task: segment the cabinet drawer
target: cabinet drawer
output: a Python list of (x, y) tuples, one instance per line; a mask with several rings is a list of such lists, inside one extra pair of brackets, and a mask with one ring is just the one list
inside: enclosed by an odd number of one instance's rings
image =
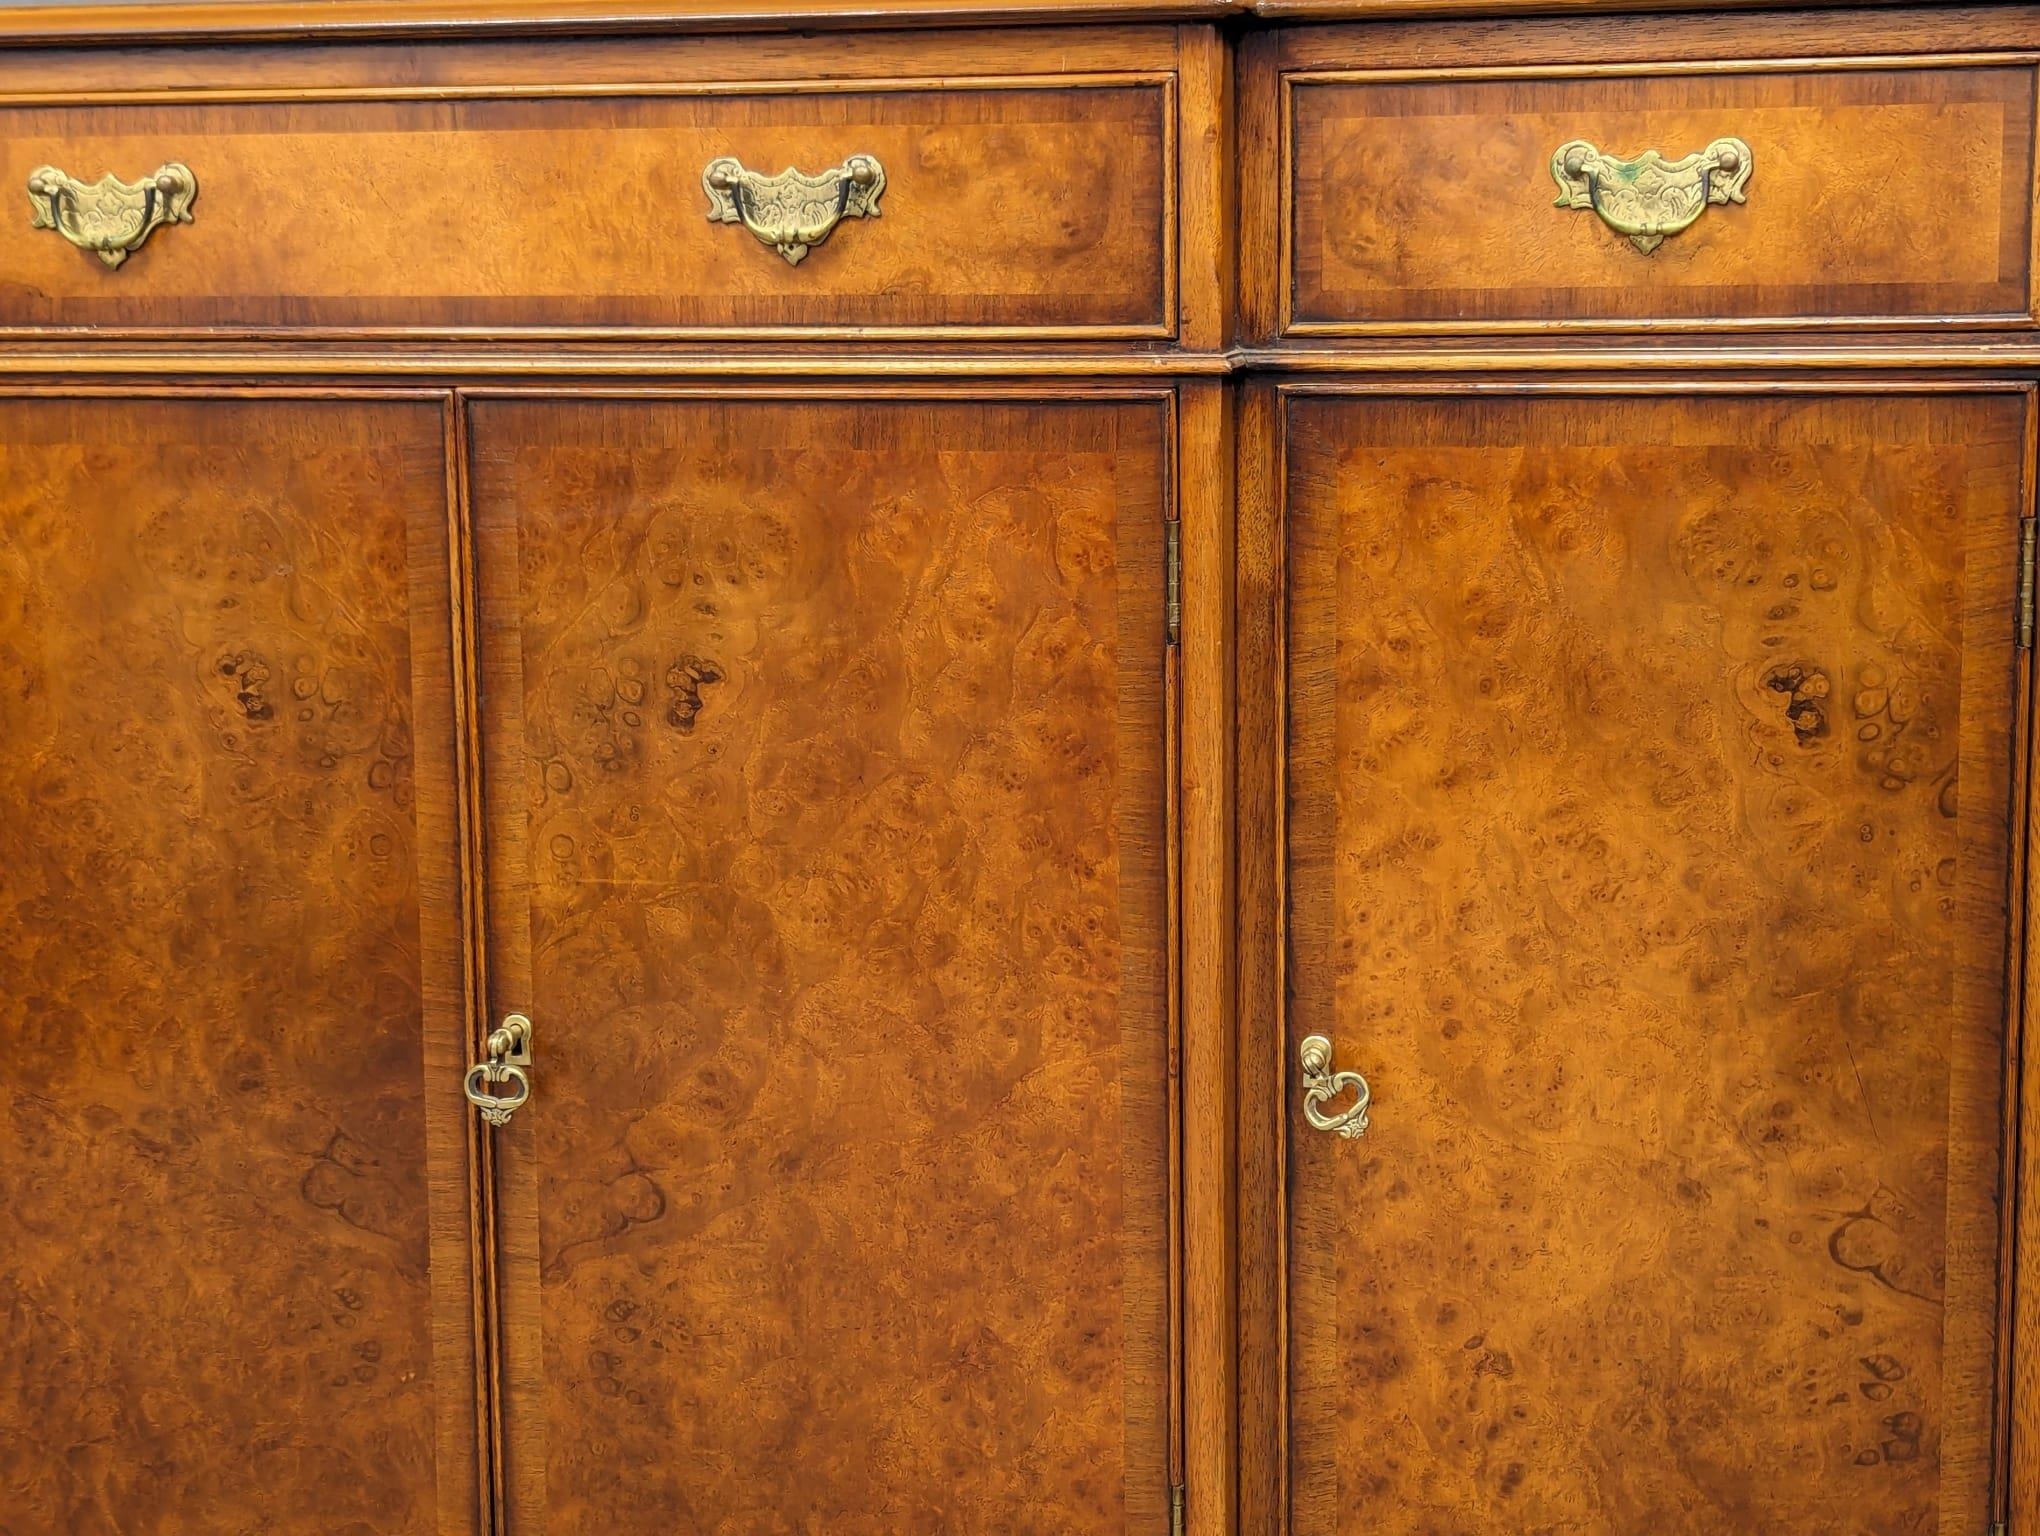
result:
[(2029, 315), (2034, 78), (2031, 66), (1883, 60), (1499, 68), (1444, 71), (1297, 69), (1280, 77), (1281, 142), (1288, 169), (1281, 219), (1281, 329), (1296, 337), (1386, 330), (1883, 325), (2024, 322)]
[[(121, 330), (556, 331), (697, 336), (1163, 337), (1175, 332), (1173, 75), (1164, 70), (972, 77), (948, 60), (941, 78), (608, 82), (582, 87), (458, 83), (419, 89), (322, 85), (275, 100), (216, 90), (211, 100), (116, 100), (0, 108), (0, 161), (13, 198), (48, 166), (85, 185), (107, 175), (144, 180), (165, 166), (187, 166), (198, 188), (189, 223), (165, 223), (117, 267), (23, 217), (0, 228), (0, 327), (89, 326)], [(74, 225), (110, 194), (64, 183)], [(48, 221), (48, 182), (29, 202)]]

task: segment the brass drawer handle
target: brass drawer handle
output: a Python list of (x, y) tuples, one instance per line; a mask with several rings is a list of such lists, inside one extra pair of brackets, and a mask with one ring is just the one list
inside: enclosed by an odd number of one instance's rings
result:
[(163, 224), (194, 222), (190, 208), (198, 192), (194, 173), (184, 164), (170, 161), (141, 182), (129, 184), (108, 173), (95, 183), (85, 183), (52, 166), (37, 168), (26, 183), (33, 210), (32, 228), (54, 228), (73, 245), (97, 255), (109, 268), (117, 268)]
[[(479, 1110), (485, 1122), (501, 1128), (531, 1096), (531, 1086), (527, 1070), (533, 1064), (533, 1027), (528, 1017), (513, 1012), (488, 1036), (486, 1060), (469, 1067), (463, 1081), (464, 1096)], [(508, 1083), (515, 1092), (500, 1095), (489, 1091), (490, 1086)]]
[(1691, 226), (1710, 204), (1743, 203), (1753, 166), (1749, 145), (1737, 137), (1724, 137), (1677, 161), (1667, 161), (1657, 150), (1650, 150), (1626, 161), (1604, 153), (1587, 140), (1574, 140), (1560, 146), (1551, 157), (1551, 172), (1561, 190), (1556, 207), (1594, 210), (1610, 228), (1623, 235), (1646, 254), (1656, 249), (1664, 239)]
[(879, 201), (885, 189), (885, 174), (877, 158), (857, 153), (836, 167), (812, 176), (790, 168), (773, 177), (748, 170), (732, 156), (712, 160), (703, 171), (702, 182), (709, 199), (708, 217), (712, 222), (741, 223), (758, 239), (777, 250), (789, 264), (797, 265), (814, 246), (823, 242), (843, 217), (880, 217)]
[[(1358, 1073), (1332, 1071), (1333, 1047), (1330, 1038), (1320, 1035), (1309, 1035), (1302, 1040), (1299, 1053), (1304, 1085), (1303, 1109), (1306, 1120), (1316, 1130), (1336, 1133), (1345, 1138), (1358, 1138), (1367, 1131), (1371, 1091), (1365, 1078)], [(1355, 1093), (1354, 1102), (1346, 1108), (1327, 1115), (1321, 1107), (1349, 1089)]]

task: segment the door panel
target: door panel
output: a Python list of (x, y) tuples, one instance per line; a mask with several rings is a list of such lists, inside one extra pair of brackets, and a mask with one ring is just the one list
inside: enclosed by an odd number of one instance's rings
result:
[(14, 400), (0, 422), (0, 1042), (0, 1532), (102, 1536), (240, 1530), (319, 1535), (473, 1531), (478, 1521), (465, 1115), (457, 1087), (465, 1045), (454, 810), (444, 407), (439, 401)]
[[(1290, 1476), (1294, 1531), (1473, 1532), (1971, 1533), (1987, 1527), (1996, 1338), (2015, 583), (2027, 403), (2014, 392), (1917, 395), (1395, 399), (1293, 397), (1288, 407), (1289, 698)], [(1300, 1040), (1316, 1032), (1373, 1086), (1372, 1129), (1353, 1141), (1306, 1126), (1295, 1071)]]
[(1163, 842), (1162, 556), (1169, 414), (1156, 395), (1134, 400), (510, 399), (473, 404), (474, 510), (481, 559), (497, 1006), (530, 1010), (539, 1030), (535, 1098), (496, 1139), (503, 1182), (512, 1514), (516, 1529), (727, 1532), (1162, 1531), (1168, 1504), (1170, 1057)]

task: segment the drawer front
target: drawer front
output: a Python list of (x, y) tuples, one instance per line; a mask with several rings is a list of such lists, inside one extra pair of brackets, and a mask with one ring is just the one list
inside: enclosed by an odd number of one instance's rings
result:
[[(0, 327), (90, 326), (120, 329), (551, 330), (699, 335), (996, 334), (1074, 338), (1171, 335), (1174, 315), (1173, 77), (1158, 73), (908, 84), (830, 81), (790, 87), (634, 86), (563, 95), (538, 87), (468, 87), (428, 100), (348, 89), (306, 99), (36, 106), (0, 110), (5, 180), (16, 198), (47, 166), (71, 178), (70, 233), (123, 194), (90, 186), (106, 174), (143, 183), (161, 167), (187, 166), (197, 189), (189, 223), (163, 222), (118, 266), (23, 217), (0, 231)], [(714, 197), (705, 177), (720, 162), (727, 191)], [(47, 227), (49, 194), (28, 199)]]
[(1620, 66), (1620, 72), (1534, 68), (1445, 77), (1421, 72), (1296, 72), (1283, 77), (1284, 141), (1292, 170), (1284, 216), (1284, 329), (1291, 335), (1335, 335), (1377, 330), (1682, 327), (2024, 322), (2029, 315), (2034, 77), (2030, 68), (1921, 64), (1912, 67)]

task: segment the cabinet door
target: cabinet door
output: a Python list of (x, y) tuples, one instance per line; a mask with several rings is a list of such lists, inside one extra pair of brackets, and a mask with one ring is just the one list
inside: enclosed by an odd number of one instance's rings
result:
[[(1289, 1487), (1296, 1534), (1523, 1532), (1911, 1536), (1987, 1529), (1997, 1402), (2017, 564), (2028, 410), (2022, 393), (1290, 399), (1287, 404)], [(1372, 1085), (1371, 1126), (1355, 1140), (1310, 1125), (1298, 1056), (1313, 1034)]]
[(466, 1120), (458, 1088), (468, 1033), (460, 939), (450, 646), (445, 408), (439, 400), (9, 399), (0, 413), (0, 1198), (0, 1533), (117, 1536), (252, 1530), (322, 1536), (475, 1531), (478, 1517)]
[(637, 1533), (1162, 1532), (1168, 1520), (1170, 1078), (1164, 851), (1163, 555), (1169, 416), (1166, 399), (811, 398), (494, 399), (472, 404), (473, 510), (480, 556), (496, 1003), (536, 1021), (535, 1095), (498, 1137), (506, 1301), (506, 1426), (513, 1529)]

